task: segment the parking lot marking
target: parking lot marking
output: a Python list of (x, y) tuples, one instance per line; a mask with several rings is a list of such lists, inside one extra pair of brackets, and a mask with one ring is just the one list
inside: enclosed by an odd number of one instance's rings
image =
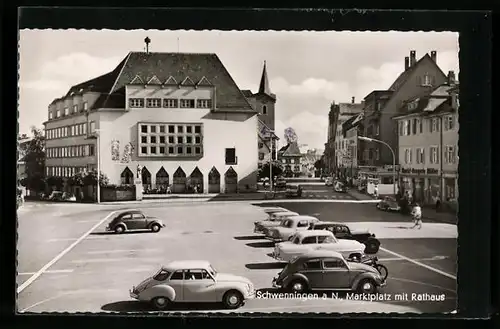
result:
[(384, 248), (380, 247), (380, 250), (388, 253), (408, 261), (414, 264), (430, 270), (442, 275), (450, 278), (456, 280), (456, 276), (453, 275), (433, 267), (425, 264), (418, 261), (405, 256), (392, 251)]
[[(73, 269), (63, 269), (61, 270), (48, 270), (43, 273), (46, 274), (55, 274), (66, 273), (70, 273), (74, 271)], [(33, 275), (37, 272), (21, 272), (16, 275), (23, 276), (29, 275)]]
[(442, 290), (445, 290), (453, 293), (456, 294), (456, 290), (454, 290), (437, 285), (431, 284), (424, 282), (406, 279), (394, 277), (389, 276), (388, 279), (393, 280), (412, 283), (423, 285), (424, 285)]
[(57, 299), (66, 295), (68, 294), (66, 293), (61, 293), (61, 294), (45, 299), (29, 306), (19, 311), (20, 312), (26, 312), (33, 308), (37, 306), (53, 300)]
[(93, 226), (78, 239), (60, 253), (49, 262), (46, 264), (38, 271), (29, 278), (22, 284), (18, 287), (17, 292), (19, 295), (24, 289), (30, 285), (42, 274), (50, 267), (54, 264), (66, 254), (73, 249), (76, 245), (82, 241), (99, 226), (113, 216), (117, 211), (113, 211)]
[(125, 253), (142, 252), (146, 252), (151, 253), (156, 252), (160, 252), (163, 250), (159, 249), (126, 249), (120, 250), (116, 249), (114, 250), (104, 250), (90, 251), (85, 253), (88, 254), (104, 254), (121, 253)]
[[(436, 256), (428, 258), (413, 259), (416, 261), (430, 261), (443, 260), (449, 258), (446, 256)], [(393, 258), (381, 258), (377, 260), (381, 262), (388, 261), (408, 261), (405, 259), (397, 257)]]
[[(91, 263), (96, 263), (117, 262), (122, 262), (131, 261), (131, 259), (127, 257), (123, 257), (119, 258), (110, 258), (90, 259), (81, 259), (73, 260), (70, 262), (76, 264)], [(157, 262), (160, 260), (157, 258), (140, 258), (141, 263), (142, 262)]]
[(307, 203), (346, 203), (369, 204), (373, 204), (378, 203), (381, 201), (379, 200), (361, 200), (345, 199), (339, 200), (341, 199), (333, 199), (329, 200), (317, 199), (313, 200), (309, 199), (303, 199), (286, 199), (264, 200), (252, 202), (252, 204), (256, 205), (261, 204), (269, 204), (269, 203), (273, 204), (280, 203), (280, 204), (285, 203), (302, 203), (300, 202)]

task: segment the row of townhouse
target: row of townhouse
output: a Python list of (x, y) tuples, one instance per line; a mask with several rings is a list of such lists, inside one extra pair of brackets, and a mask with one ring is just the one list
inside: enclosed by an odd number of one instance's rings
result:
[[(344, 154), (348, 161), (344, 163), (337, 163), (335, 170), (347, 176), (365, 179), (371, 178), (383, 184), (397, 184), (401, 192), (409, 193), (416, 201), (427, 204), (434, 204), (439, 201), (455, 204), (458, 197), (458, 83), (452, 70), (446, 76), (437, 64), (437, 52), (433, 51), (417, 60), (416, 53), (413, 49), (404, 62), (404, 70), (387, 90), (374, 90), (364, 97), (362, 112), (352, 115), (342, 123), (337, 121), (341, 126), (340, 133), (337, 137), (337, 152)], [(361, 136), (377, 141), (360, 140)], [(398, 173), (394, 182), (394, 170)]]
[(270, 152), (276, 136), (261, 133), (274, 130), (276, 94), (271, 93), (265, 63), (258, 91), (240, 90), (216, 54), (200, 53), (154, 53), (146, 52), (129, 52), (113, 71), (71, 87), (63, 97), (54, 100), (49, 106), (45, 126), (47, 155), (46, 164), (46, 175), (66, 178), (82, 170), (93, 170), (97, 168), (109, 178), (110, 185), (133, 184), (140, 180), (145, 187), (156, 189), (171, 186), (174, 193), (188, 192), (190, 186), (196, 186), (205, 193), (229, 193), (256, 190), (258, 169), (266, 157), (261, 153)]

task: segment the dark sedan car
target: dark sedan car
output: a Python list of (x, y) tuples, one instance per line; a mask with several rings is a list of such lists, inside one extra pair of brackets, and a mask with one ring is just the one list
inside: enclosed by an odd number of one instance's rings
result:
[(375, 235), (368, 230), (351, 230), (349, 226), (343, 223), (333, 222), (328, 222), (320, 221), (312, 224), (309, 228), (309, 230), (326, 230), (330, 231), (334, 234), (337, 239), (344, 239), (355, 240), (361, 243), (365, 244), (366, 248), (364, 252), (367, 254), (373, 254), (377, 253), (380, 247), (380, 242)]
[(377, 292), (378, 288), (384, 286), (386, 283), (377, 270), (372, 266), (361, 263), (351, 262), (347, 262), (341, 254), (335, 251), (319, 250), (315, 250), (296, 258), (286, 265), (286, 267), (274, 278), (272, 283), (274, 288), (283, 288), (292, 292), (301, 293), (313, 290), (342, 290), (357, 291), (361, 293), (372, 294)]
[(149, 230), (153, 232), (158, 232), (165, 226), (162, 221), (154, 217), (145, 215), (142, 211), (138, 210), (130, 210), (126, 211), (123, 211), (117, 214), (109, 224), (106, 228), (106, 231), (113, 231), (118, 234), (122, 233), (126, 231), (135, 230)]
[(378, 203), (377, 202), (376, 208), (380, 210), (387, 211), (394, 211), (396, 212), (401, 210), (401, 208), (397, 200), (393, 197), (387, 196)]

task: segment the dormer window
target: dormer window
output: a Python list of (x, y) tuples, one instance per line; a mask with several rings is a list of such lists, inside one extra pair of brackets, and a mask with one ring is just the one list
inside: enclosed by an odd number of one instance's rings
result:
[(73, 108), (73, 113), (77, 113), (78, 111), (78, 105), (74, 105)]
[(88, 110), (88, 104), (89, 103), (85, 102), (83, 104), (83, 110), (86, 111)]
[(53, 119), (53, 112), (51, 111), (49, 111), (49, 120)]
[(267, 115), (267, 106), (265, 105), (263, 106), (262, 107), (262, 114)]
[(56, 112), (56, 118), (60, 117), (61, 115), (61, 111), (58, 109)]
[(431, 86), (432, 84), (432, 80), (430, 75), (429, 74), (425, 74), (423, 78), (424, 78), (423, 81), (423, 85), (426, 86)]
[(65, 108), (64, 109), (64, 114), (65, 116), (69, 115), (69, 108), (67, 107)]

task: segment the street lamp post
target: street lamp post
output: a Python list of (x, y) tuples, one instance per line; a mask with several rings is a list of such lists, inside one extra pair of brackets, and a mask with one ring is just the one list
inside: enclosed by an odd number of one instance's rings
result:
[(88, 139), (96, 139), (96, 157), (97, 177), (97, 188), (96, 186), (97, 192), (96, 190), (97, 196), (97, 202), (99, 205), (100, 201), (100, 135), (101, 129), (95, 129), (91, 136), (90, 135)]
[(358, 136), (358, 139), (363, 141), (372, 142), (376, 142), (384, 145), (388, 147), (392, 154), (393, 162), (393, 166), (392, 170), (393, 174), (393, 192), (395, 196), (396, 194), (396, 160), (395, 153), (390, 145), (383, 141), (376, 139), (366, 137), (362, 136)]

